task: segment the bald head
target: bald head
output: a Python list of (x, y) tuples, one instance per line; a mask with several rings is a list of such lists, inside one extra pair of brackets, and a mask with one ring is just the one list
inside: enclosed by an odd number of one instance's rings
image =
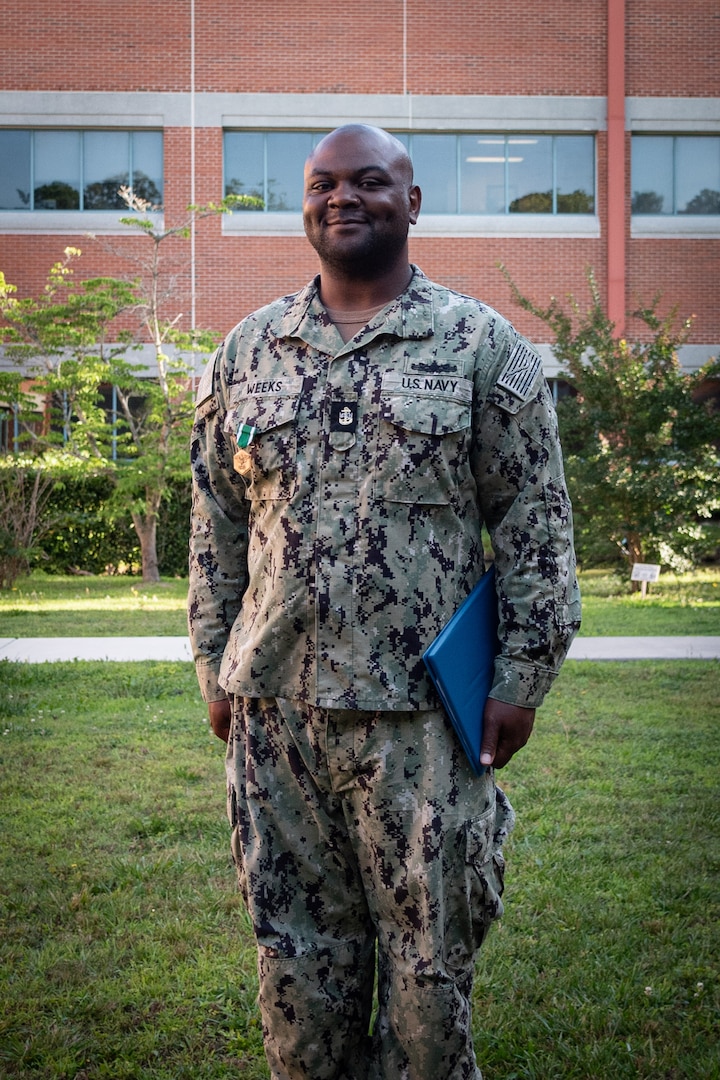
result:
[(314, 160), (325, 151), (337, 144), (350, 141), (360, 143), (375, 152), (379, 152), (387, 167), (397, 170), (409, 188), (413, 183), (413, 167), (411, 159), (403, 143), (390, 133), (378, 127), (359, 123), (350, 123), (337, 128), (324, 137), (317, 145), (307, 160), (306, 169), (311, 168)]

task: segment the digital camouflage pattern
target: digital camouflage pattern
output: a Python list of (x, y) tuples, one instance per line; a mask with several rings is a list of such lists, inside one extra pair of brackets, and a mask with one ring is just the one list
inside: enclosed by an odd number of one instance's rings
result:
[(199, 390), (192, 446), (193, 498), (190, 563), (189, 627), (201, 688), (208, 702), (231, 694), (285, 698), (331, 708), (399, 710), (427, 709), (438, 704), (422, 660), (423, 652), (484, 572), (480, 527), (486, 523), (494, 547), (500, 617), (500, 648), (491, 696), (524, 707), (538, 706), (554, 679), (579, 624), (580, 610), (572, 541), (571, 511), (566, 491), (554, 409), (538, 355), (502, 316), (478, 301), (432, 283), (416, 267), (408, 289), (345, 345), (318, 297), (316, 282), (246, 318), (232, 331), (208, 367)]
[[(502, 912), (503, 842), (512, 824), (513, 811), (490, 772), (475, 777), (425, 675), (422, 653), (484, 572), (480, 527), (486, 522), (495, 549), (501, 640), (492, 695), (511, 704), (535, 707), (550, 686), (580, 620), (571, 521), (552, 403), (537, 354), (501, 316), (481, 303), (431, 283), (416, 268), (409, 287), (346, 345), (319, 300), (316, 282), (252, 315), (234, 329), (209, 365), (199, 389), (192, 448), (193, 489), (189, 622), (200, 685), (207, 702), (230, 695), (233, 721), (227, 756), (229, 812), (239, 880), (256, 933), (265, 1046), (273, 1080), (481, 1080), (472, 1046), (470, 1008), (474, 956), (492, 920)], [(376, 963), (378, 1009), (372, 1036), (368, 1036)]]
[[(233, 725), (226, 758), (230, 812), (238, 874), (258, 942), (261, 1010), (266, 1053), (274, 1080), (481, 1080), (472, 1045), (470, 1007), (474, 957), (493, 920), (501, 914), (504, 868), (501, 847), (514, 821), (514, 812), (490, 772), (476, 778), (441, 711), (384, 712), (326, 709), (283, 701), (233, 698)], [(378, 941), (378, 1013), (369, 1036)]]

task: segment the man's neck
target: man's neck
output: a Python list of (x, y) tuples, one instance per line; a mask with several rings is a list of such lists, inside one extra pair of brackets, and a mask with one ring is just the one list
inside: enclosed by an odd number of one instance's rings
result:
[(320, 277), (320, 299), (326, 307), (347, 312), (383, 306), (401, 294), (407, 287), (412, 277), (413, 271), (408, 262), (390, 272), (368, 278), (361, 278), (340, 272), (335, 268), (322, 267)]

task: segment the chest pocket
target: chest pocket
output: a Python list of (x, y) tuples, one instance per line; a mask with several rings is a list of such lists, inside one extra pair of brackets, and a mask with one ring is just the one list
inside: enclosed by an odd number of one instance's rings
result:
[(289, 500), (296, 493), (298, 481), (297, 415), (302, 384), (301, 378), (283, 380), (283, 392), (250, 394), (240, 399), (229, 409), (224, 428), (232, 436), (236, 450), (238, 429), (244, 425), (246, 429), (255, 429), (251, 440), (246, 447), (245, 465), (242, 472), (246, 481), (246, 498), (262, 500)]
[(381, 394), (374, 485), (375, 497), (383, 501), (446, 505), (469, 472), (468, 458), (471, 427), (472, 381), (462, 378), (430, 375), (414, 376), (392, 372), (384, 376)]

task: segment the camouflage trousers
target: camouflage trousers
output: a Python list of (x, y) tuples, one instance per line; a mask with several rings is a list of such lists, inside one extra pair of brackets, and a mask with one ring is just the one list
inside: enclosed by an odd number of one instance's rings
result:
[(474, 957), (493, 919), (502, 913), (503, 861), (500, 849), (513, 823), (513, 809), (490, 773), (475, 778), (442, 712), (368, 712), (317, 708), (289, 701), (235, 698), (227, 761), (229, 812), (238, 877), (256, 934), (264, 1044), (273, 1080), (482, 1080), (473, 1051), (470, 1004)]

